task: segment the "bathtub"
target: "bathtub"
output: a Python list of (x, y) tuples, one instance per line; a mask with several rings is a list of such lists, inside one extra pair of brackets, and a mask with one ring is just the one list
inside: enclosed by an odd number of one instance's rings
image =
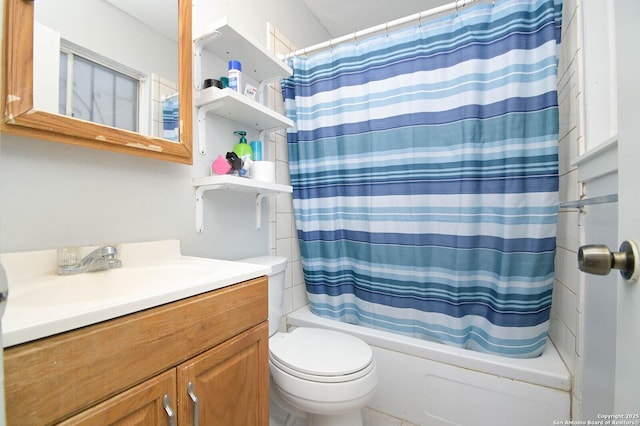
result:
[(419, 425), (550, 425), (570, 419), (571, 377), (550, 339), (541, 357), (531, 359), (514, 359), (467, 350), (322, 318), (311, 313), (308, 305), (287, 315), (287, 327), (316, 327), (342, 331), (360, 338), (372, 346), (379, 373), (379, 385), (374, 398), (369, 407)]

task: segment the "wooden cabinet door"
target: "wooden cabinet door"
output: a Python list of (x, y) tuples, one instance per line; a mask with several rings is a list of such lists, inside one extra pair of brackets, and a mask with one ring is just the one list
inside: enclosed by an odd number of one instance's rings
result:
[[(268, 426), (269, 387), (268, 358), (268, 324), (264, 322), (195, 357), (177, 367), (178, 383), (178, 416), (179, 424), (193, 425), (195, 417), (199, 417), (199, 425), (213, 426), (258, 425)], [(194, 401), (187, 390), (191, 389), (198, 400), (197, 413)]]
[(173, 413), (175, 425), (176, 413), (176, 375), (174, 368), (101, 403), (59, 424), (66, 426), (87, 426), (101, 424), (124, 426), (155, 426), (172, 424), (163, 404), (166, 395), (168, 395), (169, 405)]

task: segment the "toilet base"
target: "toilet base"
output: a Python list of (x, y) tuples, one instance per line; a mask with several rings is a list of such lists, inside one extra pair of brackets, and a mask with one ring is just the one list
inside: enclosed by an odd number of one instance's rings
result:
[[(269, 392), (270, 406), (270, 426), (302, 426), (307, 424), (307, 417), (308, 413), (302, 411), (293, 406), (282, 398), (281, 394), (275, 389), (271, 376), (270, 379), (270, 388)], [(272, 415), (277, 415), (277, 418), (273, 418)]]
[[(271, 426), (299, 426), (303, 425), (310, 426), (363, 426), (362, 414), (360, 409), (353, 410), (345, 413), (327, 415), (305, 412), (294, 406), (283, 397), (278, 388), (271, 382), (270, 391), (270, 403), (275, 405), (286, 413), (286, 417), (282, 421), (282, 425), (276, 424), (281, 422), (271, 422)], [(271, 411), (274, 411), (272, 407)]]

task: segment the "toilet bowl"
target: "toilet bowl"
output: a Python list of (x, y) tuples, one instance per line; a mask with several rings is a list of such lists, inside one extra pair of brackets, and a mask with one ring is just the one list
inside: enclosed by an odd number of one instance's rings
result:
[(372, 399), (378, 382), (375, 361), (371, 348), (362, 340), (347, 334), (336, 331), (304, 327), (297, 328), (287, 333), (277, 332), (283, 314), (284, 286), (284, 275), (287, 259), (282, 257), (265, 256), (241, 260), (242, 262), (263, 264), (271, 266), (272, 272), (269, 276), (269, 349), (270, 391), (271, 401), (289, 413), (288, 424), (293, 416), (306, 416), (308, 425), (321, 426), (355, 426), (362, 425), (361, 409)]

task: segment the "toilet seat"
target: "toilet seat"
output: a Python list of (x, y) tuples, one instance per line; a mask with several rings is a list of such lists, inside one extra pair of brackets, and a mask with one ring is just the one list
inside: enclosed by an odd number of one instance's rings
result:
[(302, 327), (296, 329), (289, 333), (277, 333), (269, 339), (270, 360), (274, 366), (298, 378), (315, 382), (332, 383), (348, 382), (365, 376), (371, 372), (375, 367), (372, 350), (366, 343), (359, 339), (344, 333), (330, 330)]

